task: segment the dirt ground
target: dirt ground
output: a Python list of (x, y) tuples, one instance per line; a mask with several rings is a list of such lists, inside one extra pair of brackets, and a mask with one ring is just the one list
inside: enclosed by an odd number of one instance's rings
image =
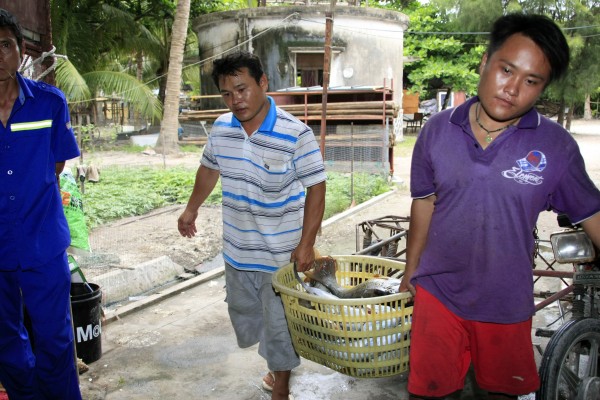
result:
[[(156, 210), (146, 215), (122, 219), (93, 230), (90, 234), (91, 255), (80, 259), (80, 263), (88, 279), (114, 268), (130, 268), (135, 265), (166, 255), (175, 262), (190, 270), (201, 270), (204, 263), (212, 259), (220, 253), (221, 247), (222, 223), (220, 207), (202, 207), (197, 222), (199, 233), (194, 239), (182, 238), (176, 228), (176, 221), (185, 206), (179, 205)], [(397, 195), (365, 213), (358, 213), (331, 227), (323, 229), (317, 240), (317, 248), (324, 254), (350, 254), (356, 250), (356, 225), (366, 219), (378, 218), (388, 215), (409, 216), (410, 202), (408, 188), (410, 157), (394, 157), (395, 179), (399, 183)], [(99, 168), (101, 177), (102, 168), (110, 165), (131, 166), (151, 165), (164, 166), (186, 166), (193, 170), (199, 165), (200, 153), (189, 153), (164, 158), (150, 150), (143, 153), (128, 153), (116, 151), (98, 152), (92, 155), (84, 154), (84, 163), (91, 163)], [(600, 182), (600, 121), (595, 120), (590, 123), (577, 122), (574, 126), (574, 132), (583, 132), (574, 136), (579, 144), (590, 175), (598, 186)], [(546, 238), (557, 229), (555, 216), (551, 213), (545, 213), (540, 217), (539, 230), (540, 238)], [(74, 168), (80, 160), (72, 160), (67, 165)]]
[[(88, 279), (114, 268), (130, 268), (135, 265), (167, 255), (176, 263), (190, 270), (213, 258), (220, 253), (221, 247), (222, 223), (220, 207), (203, 206), (197, 221), (199, 232), (195, 238), (189, 239), (181, 237), (177, 230), (177, 219), (185, 207), (184, 205), (174, 205), (155, 210), (145, 215), (121, 219), (93, 229), (89, 235), (92, 254), (79, 257), (79, 263)], [(188, 153), (164, 158), (149, 149), (139, 153), (129, 153), (121, 151), (107, 151), (84, 155), (84, 165), (92, 164), (98, 168), (102, 180), (102, 169), (108, 166), (117, 165), (124, 168), (134, 166), (145, 166), (188, 167), (192, 175), (198, 166), (201, 153)], [(68, 161), (67, 166), (73, 169), (80, 163), (79, 159)]]

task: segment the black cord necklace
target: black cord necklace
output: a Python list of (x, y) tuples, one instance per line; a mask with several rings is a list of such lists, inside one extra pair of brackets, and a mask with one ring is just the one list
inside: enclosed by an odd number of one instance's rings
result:
[(493, 139), (491, 135), (491, 133), (502, 131), (506, 129), (512, 125), (512, 123), (500, 128), (493, 130), (489, 130), (482, 125), (479, 119), (479, 108), (480, 104), (479, 101), (476, 105), (476, 121), (479, 127), (485, 131), (486, 132), (486, 136), (485, 140), (487, 143), (491, 143)]

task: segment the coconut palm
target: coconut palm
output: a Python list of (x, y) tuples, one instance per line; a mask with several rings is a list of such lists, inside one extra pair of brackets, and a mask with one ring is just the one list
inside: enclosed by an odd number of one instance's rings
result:
[(90, 107), (96, 94), (102, 91), (109, 94), (114, 93), (129, 103), (143, 116), (150, 119), (156, 119), (160, 117), (162, 110), (161, 104), (152, 92), (152, 88), (128, 73), (126, 66), (121, 62), (134, 52), (145, 48), (151, 54), (159, 45), (159, 41), (141, 24), (134, 20), (130, 14), (116, 7), (93, 0), (52, 0), (51, 5), (53, 32), (53, 38), (59, 54), (65, 55), (67, 59), (59, 60), (56, 73), (56, 83), (66, 95), (73, 109), (80, 109)]
[(181, 82), (183, 59), (187, 36), (190, 8), (190, 0), (178, 0), (172, 31), (168, 76), (165, 97), (164, 112), (159, 139), (159, 146), (157, 146), (163, 154), (172, 154), (178, 151), (177, 137), (179, 104), (179, 95), (181, 86)]

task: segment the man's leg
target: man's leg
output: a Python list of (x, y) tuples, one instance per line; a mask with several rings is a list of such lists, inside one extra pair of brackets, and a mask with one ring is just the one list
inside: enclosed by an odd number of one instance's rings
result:
[(20, 271), (20, 282), (24, 301), (31, 318), (35, 340), (35, 346), (36, 364), (35, 368), (37, 389), (39, 390), (39, 398), (58, 398), (66, 400), (81, 400), (74, 350), (74, 338), (70, 312), (70, 272), (65, 252), (42, 267)]
[(241, 348), (247, 348), (259, 342), (263, 336), (262, 310), (258, 294), (258, 286), (253, 280), (254, 274), (248, 272), (235, 270), (232, 266), (225, 264), (226, 292), (226, 301), (231, 322), (235, 332), (238, 345)]
[(536, 391), (539, 386), (539, 380), (533, 347), (531, 339), (532, 319), (521, 322), (510, 324), (501, 324), (478, 322), (471, 322), (468, 326), (471, 342), (471, 350), (475, 374), (478, 383), (481, 388), (490, 392), (489, 398), (499, 399), (514, 398), (519, 395), (524, 395)]
[(451, 312), (436, 298), (420, 286), (417, 286), (411, 331), (410, 366), (408, 381), (408, 390), (411, 395), (411, 399), (421, 399), (444, 398), (462, 389), (471, 360), (468, 335), (463, 326), (463, 321)]
[(34, 388), (35, 375), (34, 377), (35, 358), (32, 352), (27, 332), (23, 324), (23, 310), (21, 293), (18, 281), (18, 271), (0, 271), (0, 379), (9, 396), (16, 399), (35, 399)]
[(272, 275), (267, 273), (238, 271), (226, 264), (225, 269), (228, 310), (239, 346), (243, 348), (251, 346), (259, 342), (258, 352), (267, 362), (269, 370), (274, 371), (274, 382), (268, 382), (273, 384), (273, 399), (288, 399), (290, 371), (301, 363), (293, 348), (281, 300), (274, 291), (271, 283)]
[(289, 382), (291, 374), (291, 370), (286, 371), (274, 371), (275, 380), (272, 393), (272, 400), (288, 400), (290, 391), (289, 388)]
[(282, 302), (280, 296), (276, 294), (272, 286), (272, 274), (262, 274), (263, 282), (260, 291), (260, 296), (262, 303), (264, 318), (264, 340), (261, 340), (259, 347), (259, 352), (267, 361), (269, 369), (274, 371), (275, 380), (272, 395), (272, 399), (277, 400), (287, 400), (289, 395), (289, 382), (291, 374), (291, 370), (300, 365), (300, 360), (293, 347)]

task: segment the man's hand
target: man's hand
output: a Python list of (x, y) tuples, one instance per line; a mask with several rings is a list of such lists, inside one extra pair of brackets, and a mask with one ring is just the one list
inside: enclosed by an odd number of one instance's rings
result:
[(414, 271), (413, 272), (406, 270), (401, 281), (401, 283), (399, 287), (399, 292), (410, 292), (414, 297), (416, 293), (416, 290), (414, 286), (410, 283), (410, 280), (412, 276)]
[(409, 237), (407, 245), (405, 271), (399, 288), (399, 292), (404, 292), (409, 291), (414, 297), (416, 293), (416, 289), (410, 282), (419, 265), (421, 255), (426, 245), (429, 227), (435, 207), (436, 195), (431, 195), (427, 197), (418, 199), (412, 199), (409, 228)]
[(191, 211), (186, 208), (183, 212), (178, 219), (178, 228), (179, 232), (182, 236), (190, 238), (194, 236), (197, 232), (197, 227), (196, 229), (195, 221), (198, 215), (198, 211)]
[(303, 272), (312, 268), (315, 259), (315, 255), (314, 250), (312, 246), (307, 246), (300, 244), (292, 253), (290, 259), (291, 262), (296, 262), (296, 267), (298, 272)]

